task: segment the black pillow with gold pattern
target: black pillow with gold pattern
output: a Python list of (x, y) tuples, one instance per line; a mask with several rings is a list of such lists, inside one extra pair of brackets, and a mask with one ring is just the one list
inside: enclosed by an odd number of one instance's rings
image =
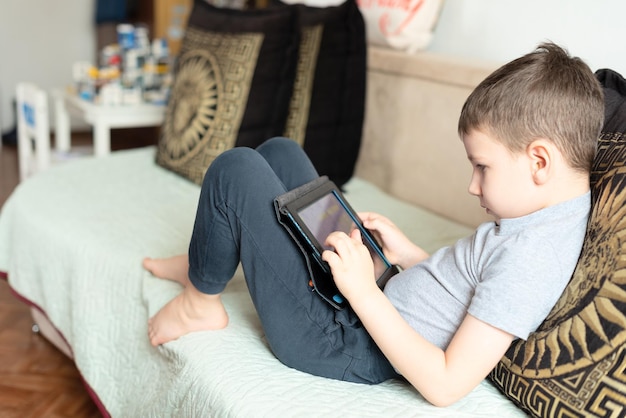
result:
[(612, 70), (600, 70), (595, 73), (605, 90), (605, 122), (598, 144), (598, 150), (591, 173), (592, 197), (592, 210), (581, 255), (571, 281), (557, 304), (537, 331), (529, 336), (528, 341), (516, 341), (490, 375), (491, 381), (508, 397), (530, 414), (541, 417), (626, 417), (626, 80)]
[(340, 187), (352, 176), (360, 148), (365, 108), (366, 64), (366, 44), (365, 23), (355, 0), (347, 0), (338, 6), (320, 7), (311, 7), (300, 4), (294, 6), (298, 9), (301, 28), (301, 40), (298, 64), (285, 135), (302, 145), (318, 172), (329, 177)]
[(265, 9), (239, 10), (213, 7), (203, 0), (196, 0), (189, 18), (174, 72), (174, 80), (159, 141), (156, 159), (157, 163), (200, 184), (209, 165), (220, 153), (235, 146), (256, 146), (268, 138), (283, 134), (293, 87), (300, 38), (297, 11), (290, 7), (274, 7)]

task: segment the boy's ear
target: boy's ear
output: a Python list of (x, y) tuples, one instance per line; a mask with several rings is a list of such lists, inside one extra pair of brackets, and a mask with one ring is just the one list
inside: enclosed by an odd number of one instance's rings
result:
[(536, 184), (541, 185), (546, 183), (552, 170), (552, 166), (554, 155), (553, 156), (554, 149), (553, 144), (545, 139), (539, 138), (530, 143), (527, 147), (527, 155), (529, 158), (531, 166), (531, 174)]

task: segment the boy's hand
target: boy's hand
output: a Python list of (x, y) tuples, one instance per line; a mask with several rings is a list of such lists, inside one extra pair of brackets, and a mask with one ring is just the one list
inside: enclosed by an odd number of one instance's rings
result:
[(357, 298), (371, 290), (378, 290), (374, 275), (374, 265), (369, 251), (362, 242), (360, 230), (358, 228), (353, 230), (349, 236), (342, 232), (334, 232), (329, 235), (326, 241), (326, 245), (334, 247), (334, 251), (327, 250), (323, 252), (322, 259), (329, 264), (335, 284), (343, 296), (350, 301), (354, 298)]
[(392, 221), (385, 217), (376, 213), (368, 212), (361, 212), (359, 215), (365, 228), (371, 231), (372, 233), (382, 245), (383, 251), (390, 263), (397, 265), (405, 269), (414, 265), (430, 256), (423, 250), (409, 240), (406, 236)]

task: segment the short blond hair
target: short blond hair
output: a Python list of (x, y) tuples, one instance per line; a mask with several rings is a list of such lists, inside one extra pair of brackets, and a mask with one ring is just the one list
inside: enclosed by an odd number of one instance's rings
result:
[(590, 172), (596, 150), (598, 137), (604, 121), (604, 95), (601, 85), (589, 67), (579, 58), (570, 56), (567, 51), (553, 43), (542, 43), (534, 51), (504, 65), (487, 77), (469, 96), (463, 107), (459, 121), (458, 131), (461, 138), (476, 129), (490, 134), (513, 152), (522, 152), (534, 139), (542, 137), (553, 141), (573, 169)]

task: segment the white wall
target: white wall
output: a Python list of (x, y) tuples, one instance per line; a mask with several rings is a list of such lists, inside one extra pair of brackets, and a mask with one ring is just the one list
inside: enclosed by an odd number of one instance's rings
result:
[(13, 101), (15, 96), (15, 85), (21, 81), (33, 81), (47, 90), (66, 86), (72, 82), (71, 71), (72, 63), (79, 60), (94, 61), (96, 48), (95, 31), (95, 0), (0, 0), (0, 130), (5, 132), (14, 127)]
[(500, 63), (504, 63), (533, 50), (540, 42), (550, 40), (567, 48), (571, 54), (582, 58), (594, 71), (601, 68), (611, 68), (626, 76), (626, 1), (620, 0), (444, 0), (444, 5), (429, 50)]

